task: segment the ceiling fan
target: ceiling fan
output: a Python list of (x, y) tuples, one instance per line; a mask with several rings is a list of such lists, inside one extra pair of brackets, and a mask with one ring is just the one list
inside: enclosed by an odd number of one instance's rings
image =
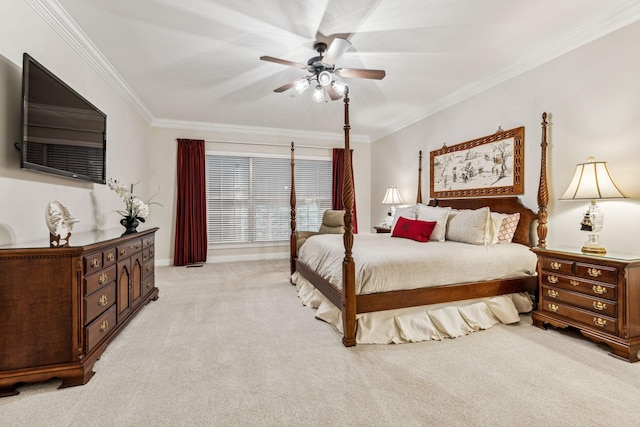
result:
[(307, 70), (310, 74), (279, 87), (273, 91), (278, 93), (285, 92), (293, 86), (300, 95), (313, 83), (315, 87), (313, 97), (314, 101), (321, 102), (325, 100), (327, 93), (332, 101), (342, 98), (347, 89), (347, 85), (341, 80), (335, 78), (336, 76), (354, 78), (362, 78), (382, 80), (386, 74), (384, 70), (380, 70), (345, 68), (339, 68), (335, 65), (338, 59), (352, 46), (348, 40), (341, 38), (335, 38), (327, 50), (327, 44), (323, 42), (315, 42), (314, 47), (319, 55), (309, 59), (306, 64), (294, 62), (268, 56), (260, 56), (261, 60)]

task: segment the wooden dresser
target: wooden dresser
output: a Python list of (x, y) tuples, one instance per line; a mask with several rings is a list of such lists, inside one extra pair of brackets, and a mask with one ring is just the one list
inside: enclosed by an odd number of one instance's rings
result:
[(548, 324), (554, 327), (574, 327), (591, 340), (607, 344), (611, 349), (613, 355), (631, 362), (639, 361), (640, 343), (640, 257), (615, 254), (609, 254), (605, 256), (589, 255), (567, 249), (550, 249), (532, 248), (538, 257), (539, 302), (537, 310), (532, 314), (533, 324), (541, 328)]
[(55, 378), (62, 379), (62, 387), (86, 384), (94, 374), (93, 366), (108, 345), (146, 303), (158, 299), (158, 290), (154, 284), (154, 238), (157, 227), (120, 237), (123, 229), (82, 233), (71, 236), (69, 247), (50, 248), (48, 240), (25, 247), (0, 247), (0, 397), (16, 394), (15, 384), (40, 382)]

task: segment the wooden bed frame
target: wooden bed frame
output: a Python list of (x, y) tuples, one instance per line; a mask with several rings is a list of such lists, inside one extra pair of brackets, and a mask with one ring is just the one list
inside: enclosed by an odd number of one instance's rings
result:
[[(534, 276), (529, 277), (464, 283), (417, 289), (393, 291), (373, 294), (356, 295), (355, 262), (352, 253), (353, 242), (352, 217), (351, 213), (354, 199), (349, 140), (349, 99), (347, 93), (344, 98), (345, 110), (345, 141), (344, 182), (345, 232), (343, 237), (345, 254), (342, 265), (342, 290), (320, 276), (297, 258), (296, 225), (296, 203), (294, 173), (295, 164), (293, 142), (291, 148), (291, 237), (290, 241), (291, 259), (291, 273), (298, 272), (308, 280), (327, 298), (342, 311), (343, 329), (343, 345), (347, 347), (356, 345), (356, 314), (477, 298), (488, 297), (519, 292), (536, 292), (538, 279)], [(539, 209), (537, 214), (522, 205), (518, 197), (507, 197), (460, 199), (441, 199), (433, 200), (428, 204), (459, 209), (474, 209), (486, 206), (490, 207), (491, 211), (506, 213), (520, 212), (521, 216), (513, 241), (533, 247), (530, 237), (533, 222), (537, 220), (537, 247), (546, 247), (548, 194), (546, 171), (546, 148), (547, 114), (543, 113), (542, 118), (541, 168), (538, 196)], [(417, 202), (422, 203), (421, 187), (422, 173), (422, 152), (420, 152)]]

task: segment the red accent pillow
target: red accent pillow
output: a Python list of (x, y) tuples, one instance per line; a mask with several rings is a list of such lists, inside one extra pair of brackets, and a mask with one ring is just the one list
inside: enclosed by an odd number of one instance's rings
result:
[(427, 242), (437, 223), (434, 221), (429, 221), (415, 220), (403, 217), (399, 217), (398, 221), (393, 229), (391, 237), (398, 237), (411, 239), (420, 242)]

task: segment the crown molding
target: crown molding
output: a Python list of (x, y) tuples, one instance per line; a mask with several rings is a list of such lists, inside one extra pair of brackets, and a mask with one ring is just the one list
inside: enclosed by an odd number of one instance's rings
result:
[(584, 24), (576, 27), (559, 37), (539, 45), (503, 68), (463, 87), (439, 99), (427, 106), (416, 109), (413, 113), (408, 114), (381, 133), (371, 137), (372, 142), (405, 128), (415, 123), (450, 107), (535, 68), (637, 21), (640, 19), (640, 3), (636, 0), (631, 0), (624, 5), (612, 10), (610, 14), (603, 15)]
[[(205, 131), (256, 137), (261, 137), (270, 136), (284, 138), (288, 140), (292, 138), (316, 139), (318, 140), (344, 142), (344, 133), (318, 132), (290, 129), (252, 126), (245, 126), (204, 122), (187, 121), (160, 119), (155, 119), (151, 125), (152, 127), (163, 128)], [(363, 143), (370, 143), (371, 139), (365, 135), (350, 134), (350, 140), (354, 142)]]
[(72, 47), (96, 72), (102, 78), (128, 103), (134, 108), (147, 123), (151, 124), (154, 118), (151, 112), (94, 44), (56, 0), (24, 0)]

